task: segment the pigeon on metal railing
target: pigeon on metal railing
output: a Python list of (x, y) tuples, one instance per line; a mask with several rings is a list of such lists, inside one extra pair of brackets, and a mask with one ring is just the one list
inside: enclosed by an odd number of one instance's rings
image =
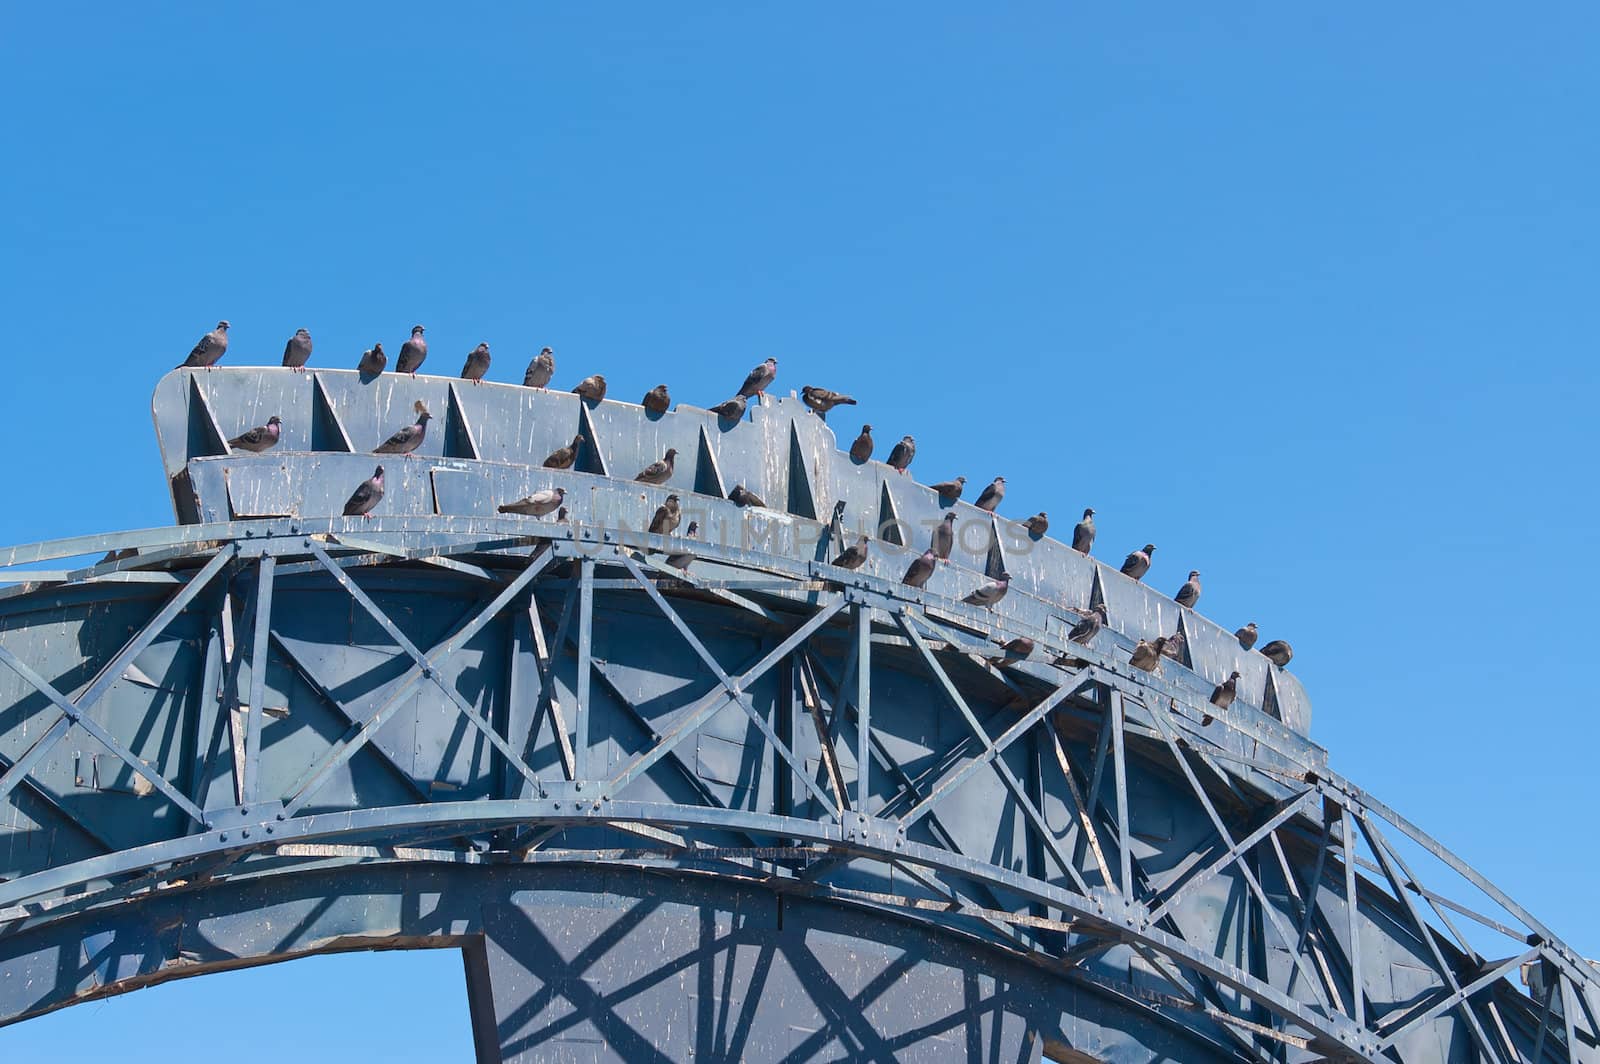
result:
[(1241, 648), (1246, 651), (1252, 649), (1258, 638), (1257, 623), (1252, 621), (1235, 631), (1234, 634)]
[(1153, 551), (1157, 548), (1152, 544), (1146, 544), (1145, 547), (1129, 554), (1123, 564), (1120, 571), (1136, 580), (1141, 580), (1151, 567)]
[(1048, 531), (1048, 518), (1046, 512), (1042, 511), (1040, 513), (1022, 522), (1032, 536), (1041, 537)]
[(824, 388), (807, 385), (802, 387), (802, 402), (818, 414), (824, 416), (833, 408), (840, 405), (857, 405), (857, 401), (851, 396)]
[(307, 329), (301, 328), (287, 341), (281, 366), (299, 371), (307, 364), (312, 353), (313, 346), (311, 337)]
[(382, 348), (381, 342), (374, 344), (372, 348), (364, 352), (358, 363), (358, 373), (365, 377), (375, 377), (381, 375), (385, 368), (387, 362), (386, 355)]
[(1181, 629), (1168, 637), (1162, 651), (1165, 656), (1181, 663), (1186, 647), (1186, 636)]
[(888, 465), (904, 475), (915, 456), (916, 450), (916, 444), (914, 438), (908, 434), (894, 445), (887, 460)]
[(965, 476), (958, 476), (952, 480), (938, 483), (931, 486), (942, 501), (952, 502), (959, 500), (964, 490), (966, 480)]
[(193, 347), (186, 361), (176, 368), (211, 368), (224, 356), (228, 345), (228, 331), (231, 324), (226, 320), (220, 320), (213, 331), (206, 333)]
[(379, 464), (371, 478), (363, 482), (350, 497), (344, 505), (343, 512), (344, 516), (357, 516), (368, 517), (384, 496), (384, 467)]
[(979, 587), (964, 597), (962, 601), (967, 604), (991, 608), (1007, 594), (1009, 587), (1009, 575), (1003, 573), (999, 577)]
[(418, 416), (416, 422), (395, 432), (376, 448), (374, 453), (409, 455), (419, 447), (424, 440), (428, 421), (433, 417), (422, 401), (418, 399), (413, 406)]
[[(1223, 683), (1216, 686), (1211, 694), (1209, 702), (1220, 710), (1225, 710), (1235, 701), (1237, 683), (1241, 674), (1235, 670)], [(1205, 713), (1202, 717), (1201, 726), (1208, 726), (1215, 720), (1211, 713)]]
[(1107, 621), (1107, 611), (1104, 603), (1099, 603), (1086, 611), (1074, 611), (1082, 618), (1068, 633), (1068, 640), (1087, 646)]
[(1167, 641), (1167, 637), (1160, 637), (1153, 642), (1141, 639), (1135, 647), (1130, 659), (1130, 664), (1144, 671), (1154, 673), (1159, 671), (1160, 663)]
[(662, 459), (652, 462), (637, 474), (635, 481), (653, 485), (659, 485), (665, 483), (673, 475), (677, 451), (673, 448), (668, 448)]
[(667, 385), (663, 383), (656, 386), (646, 393), (641, 401), (641, 406), (651, 413), (662, 414), (666, 413), (670, 408), (671, 403)]
[(281, 418), (273, 414), (264, 426), (255, 427), (227, 442), (230, 448), (249, 451), (256, 453), (264, 452), (279, 443), (281, 428)]
[(833, 565), (852, 570), (860, 568), (868, 558), (868, 550), (869, 536), (862, 534), (855, 545), (848, 547), (832, 560)]
[(872, 425), (867, 424), (862, 427), (861, 432), (849, 448), (849, 453), (852, 459), (859, 463), (864, 463), (871, 459), (874, 448), (874, 444), (871, 434)]
[(769, 357), (761, 364), (751, 370), (737, 394), (741, 397), (748, 397), (764, 394), (765, 390), (773, 383), (777, 370), (777, 362), (775, 358)]
[(1073, 536), (1072, 549), (1086, 555), (1090, 553), (1094, 540), (1096, 532), (1093, 520), (1095, 512), (1094, 508), (1086, 508), (1083, 513), (1083, 519), (1075, 526)]
[(559, 448), (548, 456), (542, 464), (544, 468), (563, 470), (571, 468), (574, 464), (578, 449), (586, 438), (581, 434), (576, 434), (569, 445)]
[(540, 389), (545, 389), (554, 375), (555, 369), (555, 362), (552, 349), (545, 346), (531, 361), (526, 369), (523, 383), (525, 387)]
[(404, 342), (400, 350), (395, 369), (396, 373), (406, 373), (414, 376), (427, 357), (427, 344), (424, 337), (425, 327), (419, 324), (413, 326), (410, 338)]
[(931, 548), (912, 561), (902, 580), (902, 584), (916, 588), (923, 588), (934, 571), (936, 564), (936, 558)]
[(728, 499), (737, 506), (765, 508), (766, 504), (759, 496), (745, 488), (742, 484), (738, 484), (729, 492)]
[(467, 356), (460, 374), (461, 378), (473, 381), (475, 385), (479, 384), (490, 368), (491, 358), (489, 347), (486, 342), (482, 342)]
[(723, 402), (707, 408), (723, 419), (736, 421), (742, 419), (747, 409), (747, 400), (741, 396), (736, 396)]
[(1006, 482), (1004, 477), (997, 476), (990, 484), (984, 488), (975, 504), (979, 509), (989, 512), (994, 512), (1004, 497), (1006, 489)]
[(669, 494), (661, 506), (657, 508), (653, 516), (648, 529), (651, 534), (670, 535), (677, 527), (681, 519), (680, 498), (675, 494)]
[(955, 523), (957, 516), (954, 511), (948, 511), (941, 522), (933, 528), (931, 537), (930, 548), (939, 560), (947, 561), (952, 553), (955, 540)]
[(1293, 650), (1287, 642), (1282, 640), (1273, 640), (1262, 647), (1260, 652), (1277, 666), (1285, 668), (1293, 656)]
[(1174, 596), (1174, 601), (1182, 607), (1193, 608), (1201, 593), (1200, 573), (1197, 569), (1189, 572), (1188, 579)]
[(604, 376), (600, 374), (594, 374), (583, 379), (583, 380), (571, 390), (585, 400), (598, 404), (606, 398), (607, 384)]
[(1025, 636), (1015, 638), (1003, 644), (1004, 655), (1003, 662), (1012, 662), (1026, 659), (1033, 653), (1036, 644), (1034, 640)]
[(565, 500), (565, 489), (557, 487), (538, 491), (515, 501), (498, 506), (498, 512), (530, 516), (543, 516), (557, 510)]

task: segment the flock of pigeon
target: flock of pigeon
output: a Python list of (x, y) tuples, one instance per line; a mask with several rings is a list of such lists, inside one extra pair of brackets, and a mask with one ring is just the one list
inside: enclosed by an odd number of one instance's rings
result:
[[(956, 514), (951, 510), (932, 532), (928, 548), (910, 563), (901, 583), (914, 588), (924, 587), (941, 561), (948, 561), (954, 546)], [(769, 358), (751, 370), (735, 396), (707, 409), (728, 420), (742, 420), (752, 397), (759, 403), (777, 375), (777, 359)], [(555, 513), (557, 521), (566, 520), (565, 488), (546, 489), (498, 507), (499, 512), (539, 517)], [(374, 450), (376, 454), (409, 456), (423, 443), (431, 414), (420, 400), (415, 404), (416, 422), (395, 432)], [(1129, 663), (1147, 672), (1158, 671), (1162, 657), (1181, 659), (1184, 637), (1181, 629), (1172, 636), (1138, 641)], [(225, 319), (200, 339), (180, 368), (211, 369), (227, 352), (229, 324)], [(342, 513), (367, 518), (384, 496), (384, 468), (380, 464), (349, 498)], [(415, 325), (400, 350), (394, 371), (415, 376), (429, 354), (423, 325)], [(230, 447), (259, 453), (277, 445), (282, 419), (275, 417), (229, 441)], [(821, 417), (840, 405), (857, 405), (854, 397), (808, 384), (800, 392), (803, 402)], [(1075, 612), (1081, 619), (1069, 632), (1070, 641), (1087, 646), (1107, 621), (1104, 603)], [(962, 598), (965, 604), (991, 608), (1008, 593), (1010, 576), (1003, 571)], [(523, 385), (544, 390), (556, 374), (553, 350), (546, 346), (527, 366)], [(681, 520), (680, 498), (672, 493), (655, 512), (648, 528), (651, 534), (673, 535)], [(313, 340), (302, 327), (286, 343), (282, 365), (299, 372), (310, 362)], [(670, 449), (636, 475), (635, 481), (659, 486), (672, 478), (677, 451)], [(459, 377), (479, 384), (490, 369), (489, 344), (480, 342), (467, 356)], [(1147, 544), (1127, 556), (1119, 571), (1139, 582), (1150, 569), (1156, 545)], [(892, 446), (886, 464), (905, 475), (916, 454), (916, 439), (907, 434)], [(1095, 540), (1094, 509), (1088, 507), (1073, 532), (1072, 548), (1088, 556)], [(545, 469), (571, 469), (585, 438), (580, 434), (543, 460)], [(870, 536), (865, 535), (832, 560), (833, 565), (854, 571), (867, 561)], [(379, 342), (361, 356), (357, 369), (367, 379), (385, 372), (388, 360)], [(997, 476), (978, 496), (975, 506), (992, 514), (1006, 495), (1006, 478)], [(590, 403), (606, 399), (606, 377), (594, 373), (570, 390)], [(1200, 572), (1195, 569), (1173, 597), (1178, 606), (1193, 609), (1201, 594)], [(855, 462), (869, 462), (876, 446), (867, 423), (847, 450)], [(640, 404), (654, 414), (666, 413), (671, 402), (666, 384), (647, 391)], [(1211, 703), (1224, 710), (1234, 701), (1239, 673), (1235, 670), (1211, 695)], [(1288, 665), (1294, 652), (1284, 640), (1272, 640), (1259, 651), (1279, 668)], [(965, 476), (931, 485), (944, 502), (955, 502), (965, 493)], [(765, 507), (763, 500), (740, 484), (729, 491), (729, 501), (744, 507)], [(1024, 659), (1035, 647), (1025, 636), (1004, 645), (1008, 659)], [(1257, 626), (1253, 621), (1234, 632), (1241, 648), (1249, 652), (1257, 642)], [(1044, 511), (1022, 522), (1032, 536), (1043, 536), (1050, 525)], [(678, 553), (667, 555), (667, 564), (687, 570), (693, 555)], [(685, 535), (695, 538), (699, 526), (691, 520)]]

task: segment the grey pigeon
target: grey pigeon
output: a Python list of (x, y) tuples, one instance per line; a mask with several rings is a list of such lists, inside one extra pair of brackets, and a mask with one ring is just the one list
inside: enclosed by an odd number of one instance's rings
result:
[(673, 475), (677, 451), (670, 447), (665, 453), (663, 458), (652, 463), (639, 472), (635, 479), (638, 482), (655, 485), (663, 484)]
[(954, 480), (942, 482), (932, 485), (933, 489), (942, 501), (953, 502), (959, 500), (963, 492), (966, 480), (965, 476), (957, 476)]
[(824, 388), (806, 385), (802, 387), (802, 401), (819, 415), (825, 417), (830, 410), (839, 405), (857, 405), (857, 401), (851, 396)]
[(670, 408), (671, 403), (667, 385), (659, 384), (646, 393), (641, 401), (641, 405), (649, 412), (659, 414), (665, 414)]
[(358, 516), (368, 517), (384, 496), (384, 467), (379, 464), (371, 478), (363, 482), (346, 502), (343, 511), (344, 516)]
[(1293, 651), (1289, 644), (1282, 640), (1273, 640), (1262, 647), (1260, 652), (1276, 665), (1280, 667), (1285, 667), (1293, 657)]
[(855, 545), (848, 547), (831, 561), (833, 565), (852, 570), (860, 568), (868, 558), (868, 550), (869, 536), (862, 534)]
[(565, 489), (557, 487), (538, 491), (515, 501), (498, 506), (498, 512), (532, 516), (543, 516), (557, 510), (565, 500)]
[(422, 401), (418, 400), (414, 405), (417, 416), (416, 422), (397, 431), (376, 448), (374, 453), (409, 455), (419, 447), (425, 438), (427, 423), (433, 417)]
[(585, 438), (582, 434), (576, 434), (570, 444), (551, 453), (542, 464), (544, 468), (548, 468), (562, 470), (570, 468), (574, 465), (578, 450)]
[(923, 588), (933, 573), (937, 563), (934, 552), (930, 549), (912, 561), (902, 580), (904, 585), (916, 588)]
[(984, 488), (976, 502), (977, 508), (993, 513), (1004, 497), (1006, 489), (1005, 477), (996, 477), (991, 484)]
[(1236, 630), (1234, 634), (1241, 648), (1246, 651), (1252, 649), (1258, 638), (1258, 631), (1256, 622), (1250, 622), (1242, 628)]
[(770, 357), (750, 372), (737, 394), (741, 397), (749, 397), (764, 393), (767, 388), (773, 383), (777, 370), (777, 360)]
[(1032, 654), (1035, 648), (1035, 641), (1025, 636), (1015, 638), (1003, 644), (1004, 654), (1004, 661), (1014, 661), (1026, 659)]
[[(668, 555), (665, 559), (666, 564), (674, 568), (687, 571), (692, 561), (694, 556), (688, 553), (676, 553)], [(699, 527), (697, 521), (691, 521), (686, 529), (685, 538), (694, 539), (698, 537), (698, 531)]]
[(872, 426), (868, 423), (862, 427), (861, 432), (849, 448), (849, 453), (852, 459), (859, 463), (866, 463), (871, 457), (875, 446), (871, 435)]
[[(1237, 684), (1241, 674), (1237, 671), (1233, 671), (1223, 683), (1214, 687), (1209, 700), (1211, 704), (1225, 711), (1235, 701)], [(1209, 712), (1202, 716), (1201, 725), (1206, 726), (1212, 723), (1214, 718)]]
[(290, 368), (299, 371), (307, 364), (312, 353), (313, 344), (308, 330), (300, 327), (288, 341), (285, 348), (282, 363), (283, 367)]
[(1190, 572), (1187, 580), (1174, 596), (1174, 600), (1182, 607), (1193, 608), (1201, 593), (1200, 573), (1197, 569)]
[(1130, 659), (1130, 664), (1144, 671), (1154, 673), (1159, 671), (1160, 663), (1167, 640), (1166, 637), (1160, 637), (1152, 643), (1142, 639), (1137, 644)]
[(955, 541), (955, 523), (957, 516), (954, 511), (948, 511), (941, 522), (932, 529), (930, 548), (939, 560), (949, 560)]
[(887, 460), (888, 465), (904, 475), (915, 456), (916, 446), (914, 438), (908, 434), (901, 439), (892, 449)]
[(669, 494), (661, 505), (655, 512), (650, 523), (648, 531), (652, 534), (669, 535), (676, 529), (681, 519), (680, 499), (676, 494)]
[(1169, 658), (1181, 662), (1186, 648), (1186, 637), (1181, 629), (1168, 638), (1162, 652)]
[(256, 427), (228, 441), (229, 448), (261, 453), (276, 445), (279, 441), (281, 429), (281, 418), (273, 414), (264, 426)]
[(1041, 511), (1040, 513), (1025, 520), (1023, 524), (1031, 535), (1041, 538), (1048, 530), (1048, 519), (1045, 512)]
[(606, 394), (607, 384), (603, 375), (595, 374), (583, 379), (572, 391), (584, 399), (596, 403), (603, 401)]
[(425, 327), (419, 324), (413, 326), (410, 338), (404, 342), (400, 350), (396, 366), (396, 373), (407, 373), (414, 376), (427, 357), (427, 344), (424, 337)]
[(720, 417), (727, 420), (739, 420), (743, 418), (747, 408), (747, 400), (741, 396), (737, 396), (708, 408), (712, 412), (716, 413)]
[(1143, 549), (1130, 553), (1125, 560), (1120, 571), (1136, 580), (1140, 580), (1150, 569), (1155, 548), (1154, 544), (1146, 544)]
[(1096, 535), (1093, 519), (1096, 510), (1090, 508), (1086, 508), (1083, 513), (1083, 519), (1075, 526), (1072, 544), (1072, 549), (1087, 556), (1090, 552)]
[(765, 508), (766, 504), (759, 496), (740, 485), (735, 485), (728, 495), (728, 500), (739, 506)]
[(193, 347), (186, 361), (176, 368), (210, 368), (224, 356), (228, 345), (228, 331), (231, 325), (227, 320), (218, 321), (216, 329), (204, 335)]
[(491, 363), (491, 357), (489, 347), (486, 342), (482, 342), (468, 355), (459, 376), (463, 379), (472, 380), (475, 385), (479, 384), (488, 371)]
[(387, 359), (380, 343), (375, 343), (372, 348), (364, 352), (358, 364), (358, 373), (366, 377), (375, 377), (382, 374), (386, 366)]
[(1009, 574), (1002, 573), (998, 578), (982, 585), (964, 597), (962, 601), (967, 604), (991, 608), (1007, 594), (1009, 587)]
[(1089, 610), (1081, 612), (1082, 619), (1068, 632), (1068, 640), (1087, 646), (1107, 621), (1107, 611), (1104, 603), (1098, 603)]
[(525, 387), (540, 389), (545, 389), (554, 375), (555, 365), (552, 348), (544, 347), (536, 357), (531, 361), (526, 370), (523, 383)]

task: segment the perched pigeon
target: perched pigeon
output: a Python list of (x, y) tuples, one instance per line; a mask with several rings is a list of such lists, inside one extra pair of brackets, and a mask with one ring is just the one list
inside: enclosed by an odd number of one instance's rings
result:
[(861, 432), (849, 448), (849, 453), (852, 459), (859, 463), (866, 463), (871, 457), (875, 446), (871, 435), (872, 426), (868, 423), (862, 427)]
[(1289, 644), (1282, 640), (1273, 640), (1262, 647), (1260, 652), (1277, 666), (1285, 668), (1293, 656), (1293, 651)]
[(424, 338), (425, 327), (419, 324), (413, 326), (410, 337), (401, 347), (396, 366), (396, 373), (407, 373), (414, 376), (427, 357), (427, 344)]
[(1186, 646), (1186, 637), (1181, 628), (1167, 639), (1166, 644), (1163, 648), (1164, 655), (1176, 661), (1182, 662)]
[(1038, 537), (1042, 536), (1048, 531), (1048, 519), (1045, 512), (1041, 511), (1040, 513), (1025, 520), (1023, 524), (1031, 535)]
[(1250, 622), (1242, 628), (1236, 630), (1234, 634), (1242, 650), (1248, 651), (1253, 648), (1258, 638), (1258, 631), (1256, 622)]
[(1080, 612), (1082, 618), (1068, 633), (1069, 640), (1087, 646), (1107, 621), (1107, 611), (1104, 603), (1098, 603), (1089, 610)]
[(1192, 608), (1199, 599), (1201, 591), (1200, 574), (1198, 570), (1190, 571), (1188, 579), (1174, 596), (1174, 600), (1182, 607)]
[[(687, 571), (692, 561), (694, 556), (688, 553), (676, 553), (668, 555), (665, 559), (666, 564), (674, 568)], [(691, 521), (686, 529), (685, 538), (694, 539), (698, 537), (698, 531), (699, 527), (697, 521)]]
[(1220, 709), (1227, 709), (1235, 699), (1237, 683), (1242, 675), (1237, 671), (1233, 671), (1223, 683), (1216, 686), (1211, 694), (1209, 701)]
[(282, 363), (283, 367), (291, 368), (299, 372), (307, 363), (312, 353), (313, 344), (308, 330), (300, 327), (288, 341), (285, 348)]
[(1005, 478), (997, 476), (991, 484), (984, 488), (976, 502), (977, 508), (990, 512), (994, 512), (1004, 497), (1006, 489)]
[(523, 383), (525, 387), (540, 389), (545, 389), (554, 375), (555, 365), (552, 348), (544, 347), (530, 363), (526, 369)]
[(759, 496), (740, 485), (735, 485), (728, 495), (728, 500), (739, 506), (765, 508), (766, 504)]
[(1143, 549), (1129, 554), (1121, 567), (1121, 572), (1139, 581), (1150, 569), (1155, 548), (1154, 544), (1147, 544)]
[(851, 396), (824, 388), (806, 385), (802, 387), (802, 402), (818, 414), (824, 416), (834, 407), (840, 405), (857, 405), (857, 401)]
[(376, 448), (374, 453), (408, 455), (419, 447), (425, 438), (427, 423), (433, 417), (422, 401), (418, 400), (413, 406), (418, 416), (415, 423), (397, 431)]
[(737, 421), (743, 418), (747, 407), (747, 400), (741, 396), (737, 396), (708, 408), (712, 412), (724, 419)]
[(572, 391), (584, 399), (596, 403), (603, 401), (606, 394), (607, 385), (604, 376), (599, 374), (595, 374), (583, 379)]
[(681, 519), (680, 499), (676, 494), (669, 494), (662, 505), (655, 511), (648, 529), (651, 534), (670, 535), (677, 527)]
[(953, 511), (948, 511), (942, 521), (932, 529), (930, 548), (938, 559), (947, 561), (951, 554), (955, 541), (955, 523), (958, 515)]
[(655, 485), (664, 484), (673, 474), (677, 452), (675, 448), (668, 448), (663, 458), (652, 463), (643, 469), (636, 477), (635, 481)]
[(1142, 639), (1137, 644), (1130, 659), (1130, 664), (1144, 671), (1154, 673), (1159, 671), (1160, 663), (1167, 641), (1166, 637), (1160, 637), (1152, 643)]
[(1072, 549), (1086, 555), (1090, 553), (1095, 537), (1095, 529), (1093, 518), (1095, 511), (1091, 508), (1086, 508), (1083, 513), (1083, 519), (1075, 526), (1072, 544)]
[(573, 438), (570, 444), (554, 451), (546, 458), (542, 464), (544, 468), (548, 468), (562, 470), (572, 468), (576, 459), (578, 449), (585, 439), (583, 435), (577, 434)]
[(486, 342), (482, 342), (468, 355), (459, 376), (463, 379), (472, 380), (475, 385), (479, 384), (488, 371), (491, 363), (491, 357), (489, 347)]
[(379, 464), (371, 478), (363, 482), (346, 502), (343, 511), (344, 516), (358, 516), (368, 517), (384, 496), (384, 467)]
[(916, 588), (923, 588), (934, 571), (937, 563), (934, 552), (930, 549), (912, 561), (902, 580), (902, 584)]
[(273, 414), (264, 426), (256, 427), (228, 441), (229, 448), (251, 451), (257, 453), (263, 452), (276, 445), (279, 441), (281, 430), (281, 418)]
[(777, 370), (777, 359), (769, 357), (760, 365), (756, 367), (750, 372), (738, 393), (740, 397), (746, 398), (760, 394), (764, 394), (765, 390), (773, 383)]
[(646, 393), (641, 401), (641, 405), (649, 412), (659, 414), (665, 414), (670, 408), (670, 398), (667, 386), (663, 384), (659, 384)]
[(991, 608), (1007, 594), (1009, 587), (1009, 574), (1002, 573), (998, 578), (982, 585), (964, 597), (962, 601), (967, 604)]
[(868, 550), (869, 536), (862, 534), (855, 545), (847, 548), (831, 561), (833, 565), (852, 570), (860, 568), (868, 558)]
[(364, 352), (358, 364), (358, 373), (366, 377), (375, 377), (382, 374), (386, 366), (387, 359), (380, 342), (374, 344), (372, 348)]
[(916, 446), (914, 438), (908, 434), (901, 439), (892, 449), (886, 463), (903, 475), (907, 472), (907, 468), (915, 456)]
[(1018, 637), (1003, 644), (1005, 661), (1013, 661), (1026, 659), (1032, 654), (1035, 648), (1035, 642), (1029, 637)]
[(963, 492), (966, 480), (965, 476), (957, 476), (954, 480), (942, 482), (932, 485), (932, 488), (942, 501), (953, 502), (959, 500)]
[(540, 517), (550, 513), (561, 507), (565, 497), (565, 489), (560, 487), (541, 490), (510, 503), (499, 505), (498, 512)]
[(193, 347), (186, 361), (176, 368), (210, 368), (224, 356), (228, 345), (228, 331), (231, 325), (227, 320), (218, 321), (216, 329), (204, 335)]

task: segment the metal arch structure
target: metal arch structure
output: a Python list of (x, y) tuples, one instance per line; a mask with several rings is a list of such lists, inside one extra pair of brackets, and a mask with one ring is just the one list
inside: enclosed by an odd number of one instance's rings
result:
[[(169, 375), (157, 389), (156, 417), (181, 525), (0, 550), (0, 983), (0, 1024), (177, 977), (341, 949), (454, 948), (463, 952), (478, 1060), (897, 1059), (1540, 1062), (1600, 1060), (1594, 968), (1464, 861), (1336, 772), (1305, 734), (1310, 703), (1291, 675), (1239, 650), (1225, 631), (1095, 562), (963, 508), (975, 528), (925, 591), (898, 582), (922, 521), (943, 506), (908, 478), (840, 458), (825, 424), (789, 400), (770, 401), (733, 426), (686, 406), (666, 415), (503, 386), (237, 370)], [(372, 521), (327, 516), (371, 468), (354, 441), (377, 440), (419, 392), (446, 415), (419, 458), (391, 460), (391, 496)], [(674, 489), (719, 533), (695, 540), (634, 532)], [(568, 522), (494, 515), (494, 503), (544, 485), (568, 488)], [(233, 455), (225, 437), (287, 410), (284, 453)], [(1184, 632), (1184, 654), (1150, 675), (1127, 665), (1133, 639)], [(830, 566), (853, 517), (879, 534), (868, 566), (852, 573)], [(1106, 603), (1111, 622), (1087, 648), (1065, 641), (1070, 606)], [(959, 595), (1004, 566), (1016, 589), (993, 611), (962, 605)], [(673, 482), (657, 489), (621, 479), (670, 444), (680, 451)], [(590, 448), (570, 472), (538, 469), (539, 458), (581, 429)], [(1210, 686), (1233, 667), (1246, 676), (1226, 713), (1207, 704)], [(750, 512), (725, 501), (736, 482), (776, 504)], [(1022, 659), (1001, 648), (1026, 635), (1035, 649)]]

